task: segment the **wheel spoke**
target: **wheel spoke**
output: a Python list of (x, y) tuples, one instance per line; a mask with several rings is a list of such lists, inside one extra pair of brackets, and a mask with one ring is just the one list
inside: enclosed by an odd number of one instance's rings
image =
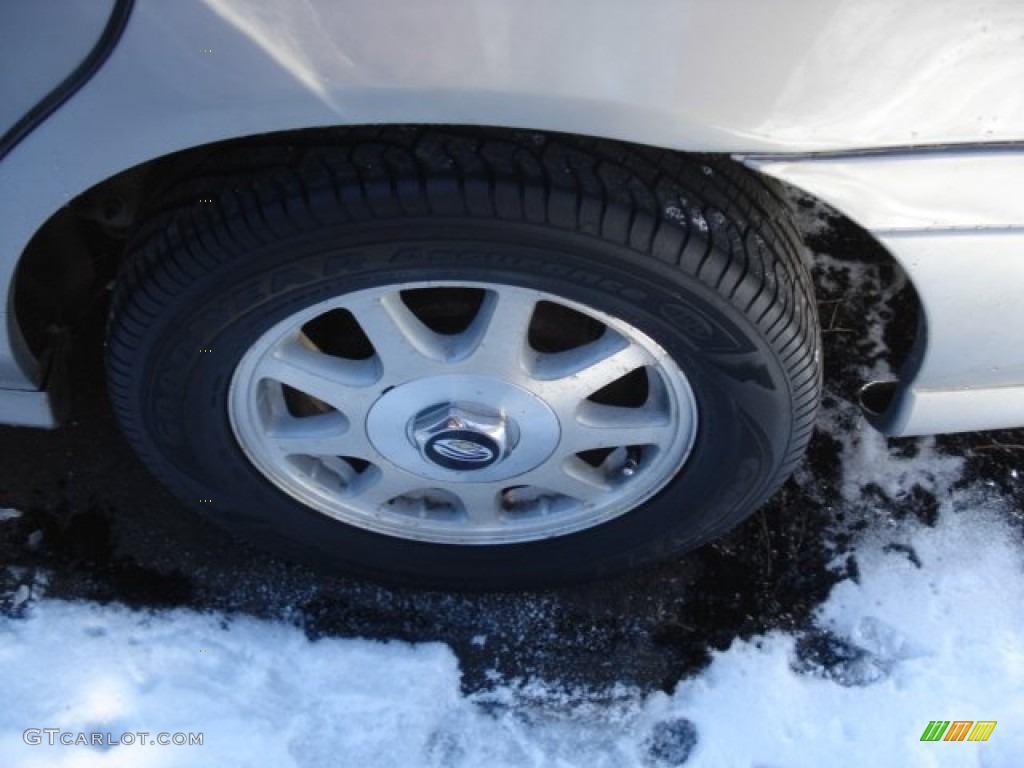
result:
[(449, 488), (458, 496), (471, 527), (479, 527), (484, 528), (503, 526), (503, 511), (500, 504), (500, 491), (508, 484), (494, 483), (465, 483)]
[(303, 345), (296, 336), (280, 345), (274, 353), (264, 358), (256, 372), (257, 377), (272, 379), (319, 400), (352, 417), (352, 411), (360, 412), (367, 408), (374, 393), (371, 386), (378, 377), (375, 366), (369, 361), (350, 360), (331, 356), (310, 349)]
[(438, 363), (442, 363), (451, 357), (451, 340), (431, 330), (406, 306), (398, 292), (368, 297), (361, 301), (350, 303), (349, 308), (372, 345), (381, 363), (385, 377), (390, 378), (423, 375), (425, 367), (433, 367)]
[(681, 430), (691, 429), (690, 423), (673, 423), (666, 412), (651, 408), (629, 408), (599, 404), (587, 401), (581, 404), (573, 421), (563, 422), (559, 452), (565, 455), (593, 449), (640, 445), (665, 445)]
[(348, 493), (352, 487), (358, 480), (360, 474), (346, 461), (336, 456), (324, 456), (314, 463), (310, 472), (310, 478), (319, 483), (333, 487), (340, 496)]
[(609, 490), (609, 485), (599, 471), (572, 455), (563, 462), (550, 461), (516, 479), (518, 484), (532, 486), (573, 498), (585, 503), (599, 498)]
[(268, 444), (281, 455), (338, 456), (350, 456), (361, 457), (365, 455), (367, 446), (364, 436), (357, 430), (352, 430), (350, 420), (338, 411), (301, 418), (284, 415), (275, 420), (265, 433)]
[(545, 397), (558, 401), (562, 407), (571, 406), (571, 400), (581, 401), (603, 388), (637, 369), (654, 363), (652, 356), (639, 345), (630, 343), (618, 335), (607, 333), (600, 338), (586, 345), (555, 354), (538, 356), (533, 367), (533, 376), (542, 381), (541, 387), (545, 390)]
[(537, 301), (537, 295), (523, 291), (488, 291), (474, 320), (460, 337), (460, 344), (466, 348), (465, 361), (476, 369), (494, 373), (506, 370), (517, 371), (528, 344), (529, 329)]
[(353, 498), (370, 508), (377, 509), (393, 499), (429, 487), (430, 481), (401, 469), (390, 465), (383, 468), (377, 466), (371, 467), (366, 471), (352, 490)]

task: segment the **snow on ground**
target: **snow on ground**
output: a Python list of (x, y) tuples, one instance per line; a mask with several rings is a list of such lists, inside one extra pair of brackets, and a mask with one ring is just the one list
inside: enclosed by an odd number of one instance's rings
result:
[[(448, 647), (329, 638), (310, 642), (300, 630), (283, 624), (185, 611), (141, 612), (120, 607), (42, 599), (32, 605), (26, 618), (0, 620), (0, 766), (305, 766), (761, 766), (1020, 766), (1024, 747), (1024, 567), (1018, 532), (994, 502), (969, 489), (946, 493), (936, 526), (885, 520), (865, 530), (856, 548), (860, 579), (840, 581), (819, 611), (816, 630), (798, 637), (775, 631), (717, 653), (703, 674), (681, 682), (672, 694), (617, 691), (602, 705), (537, 681), (467, 696), (460, 692), (458, 662)], [(927, 723), (936, 720), (998, 720), (990, 739), (983, 743), (920, 742)], [(203, 733), (203, 745), (59, 745), (83, 732), (112, 742), (138, 732)], [(57, 728), (56, 745), (24, 743), (27, 728)], [(892, 483), (914, 482), (892, 461)]]
[[(859, 548), (860, 584), (847, 580), (839, 583), (819, 612), (820, 640), (829, 662), (818, 666), (806, 657), (794, 665), (795, 638), (775, 633), (748, 643), (739, 642), (717, 657), (702, 676), (682, 683), (667, 704), (670, 711), (693, 719), (702, 740), (693, 765), (796, 766), (1020, 766), (1024, 755), (1024, 575), (1019, 548), (1009, 543), (1013, 533), (993, 514), (968, 507), (961, 513), (950, 512), (963, 499), (951, 499), (937, 527), (896, 532), (906, 550), (892, 547), (892, 531), (879, 532)], [(925, 726), (932, 720), (998, 720), (990, 741), (984, 744), (920, 743)]]

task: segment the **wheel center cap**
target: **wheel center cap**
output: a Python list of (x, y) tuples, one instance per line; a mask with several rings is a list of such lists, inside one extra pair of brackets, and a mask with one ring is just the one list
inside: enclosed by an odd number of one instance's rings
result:
[(482, 469), (504, 459), (518, 441), (518, 428), (505, 414), (474, 403), (446, 403), (426, 409), (418, 414), (409, 425), (409, 437), (425, 459), (447, 469), (459, 471), (472, 471)]
[(369, 411), (366, 423), (367, 435), (382, 458), (419, 476), (445, 482), (493, 482), (515, 477), (540, 465), (552, 454), (560, 439), (560, 425), (552, 409), (536, 394), (504, 380), (479, 375), (448, 375), (422, 378), (394, 387), (383, 394)]
[(463, 471), (481, 469), (495, 462), (499, 457), (497, 444), (484, 435), (464, 430), (448, 430), (434, 437), (424, 446), (423, 453), (428, 459), (445, 468)]

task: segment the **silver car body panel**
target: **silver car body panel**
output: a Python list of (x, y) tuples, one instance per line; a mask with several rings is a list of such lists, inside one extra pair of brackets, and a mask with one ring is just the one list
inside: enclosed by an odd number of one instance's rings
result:
[[(29, 240), (54, 212), (84, 190), (129, 167), (179, 150), (234, 137), (309, 127), (373, 123), (463, 123), (573, 132), (685, 150), (758, 155), (758, 167), (818, 194), (876, 233), (908, 269), (926, 305), (929, 335), (923, 363), (898, 400), (906, 412), (887, 427), (892, 431), (959, 429), (1024, 424), (1020, 409), (985, 406), (989, 392), (1024, 387), (1024, 372), (993, 344), (987, 364), (972, 343), (997, 325), (990, 308), (1012, 303), (1013, 285), (1002, 270), (1013, 258), (1012, 238), (1001, 241), (993, 222), (1013, 234), (1024, 198), (989, 194), (989, 176), (1002, 173), (988, 154), (919, 148), (1024, 143), (1024, 5), (1014, 0), (982, 0), (967, 6), (957, 0), (722, 0), (562, 0), (435, 0), (430, 3), (348, 0), (138, 0), (120, 42), (98, 73), (0, 162), (0, 288), (6, 296), (0, 352), (0, 389), (39, 390), (42, 374), (25, 353), (11, 318), (12, 276)], [(956, 305), (977, 327), (945, 337), (938, 332), (953, 325), (942, 286), (959, 281), (969, 262), (988, 292), (977, 304), (965, 298)], [(948, 151), (957, 171), (960, 198), (936, 195), (933, 181)], [(961, 399), (957, 414), (914, 416), (927, 398), (953, 391)], [(22, 409), (0, 395), (0, 420), (40, 424), (39, 409)], [(986, 226), (986, 256), (959, 230)], [(0, 70), (0, 93), (20, 88), (20, 71)], [(869, 171), (869, 150), (906, 147)], [(18, 34), (44, 36), (51, 20), (41, 12), (35, 28)], [(940, 253), (919, 245), (947, 239)], [(850, 155), (823, 159), (806, 155), (824, 152)], [(8, 28), (0, 24), (0, 42), (7, 45)]]
[(61, 2), (5, 2), (0, 9), (0, 92), (0, 135), (7, 131), (61, 81), (84, 59), (103, 30), (114, 4), (114, 0), (61, 0)]
[(1023, 145), (968, 148), (948, 147), (916, 150), (864, 152), (832, 156), (745, 157), (748, 165), (817, 195), (873, 233), (943, 232), (1024, 229), (1024, 149)]

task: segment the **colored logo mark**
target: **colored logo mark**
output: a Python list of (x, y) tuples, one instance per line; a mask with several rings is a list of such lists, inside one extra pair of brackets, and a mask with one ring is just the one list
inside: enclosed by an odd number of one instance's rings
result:
[(930, 721), (919, 741), (987, 741), (996, 727), (997, 721)]

